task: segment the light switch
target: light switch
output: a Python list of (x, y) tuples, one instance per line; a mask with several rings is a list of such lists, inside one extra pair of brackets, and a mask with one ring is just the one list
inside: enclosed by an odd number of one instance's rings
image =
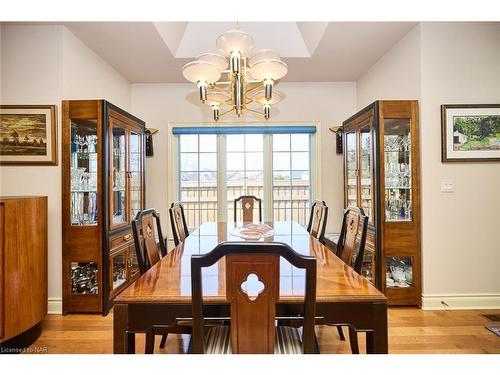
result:
[(454, 183), (453, 179), (442, 179), (441, 182), (441, 192), (447, 193), (451, 193), (454, 192)]

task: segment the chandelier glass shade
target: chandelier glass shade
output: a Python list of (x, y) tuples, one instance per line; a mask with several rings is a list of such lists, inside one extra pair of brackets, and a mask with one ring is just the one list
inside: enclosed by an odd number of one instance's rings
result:
[(205, 53), (198, 56), (196, 60), (188, 63), (183, 68), (183, 75), (187, 80), (196, 84), (199, 90), (200, 101), (211, 107), (215, 121), (227, 114), (235, 113), (239, 117), (246, 111), (263, 115), (265, 119), (269, 119), (271, 112), (271, 106), (280, 101), (282, 95), (273, 91), (273, 87), (287, 74), (288, 69), (287, 64), (282, 61), (279, 54), (275, 51), (268, 49), (259, 50), (250, 55), (254, 45), (253, 37), (237, 28), (226, 32), (217, 38), (216, 47), (224, 54)]

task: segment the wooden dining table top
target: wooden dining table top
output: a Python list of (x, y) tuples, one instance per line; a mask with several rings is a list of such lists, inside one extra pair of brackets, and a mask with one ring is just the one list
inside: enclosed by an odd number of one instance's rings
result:
[[(202, 254), (209, 252), (220, 243), (226, 241), (246, 241), (235, 234), (236, 228), (241, 227), (243, 223), (225, 222), (208, 222), (203, 224), (183, 241), (115, 298), (115, 303), (122, 304), (148, 303), (155, 304), (191, 304), (191, 255)], [(260, 240), (267, 242), (281, 242), (289, 245), (299, 254), (315, 256), (317, 263), (317, 282), (316, 299), (317, 303), (326, 302), (386, 302), (386, 297), (365, 278), (356, 273), (351, 267), (347, 265), (330, 250), (307, 232), (305, 228), (294, 222), (285, 222), (265, 223), (274, 228), (274, 235)], [(305, 287), (305, 272), (292, 266), (282, 257), (280, 263), (280, 302), (303, 302)], [(202, 277), (204, 303), (227, 303), (225, 289), (225, 262), (222, 258), (218, 263), (203, 270)]]

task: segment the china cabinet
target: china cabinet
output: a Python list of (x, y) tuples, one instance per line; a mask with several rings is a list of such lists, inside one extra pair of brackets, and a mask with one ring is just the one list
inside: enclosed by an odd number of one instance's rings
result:
[(100, 312), (106, 314), (111, 306), (113, 298), (138, 277), (139, 273), (130, 221), (144, 208), (145, 133), (145, 122), (104, 100), (71, 100), (62, 102), (63, 121), (62, 214), (63, 252), (63, 312)]
[(418, 101), (402, 100), (386, 100), (375, 102), (343, 122), (344, 150), (344, 186), (345, 206), (360, 206), (369, 218), (369, 226), (363, 263), (362, 274), (369, 279), (382, 291), (386, 294), (390, 305), (421, 305), (420, 206)]

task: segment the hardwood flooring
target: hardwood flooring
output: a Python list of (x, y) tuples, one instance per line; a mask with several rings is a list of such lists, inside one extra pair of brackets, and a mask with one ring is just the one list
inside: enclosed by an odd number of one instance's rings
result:
[[(426, 353), (430, 354), (465, 353), (500, 353), (500, 337), (487, 330), (485, 325), (496, 325), (500, 326), (500, 322), (492, 322), (482, 316), (482, 314), (498, 314), (500, 310), (448, 311), (427, 311), (411, 308), (390, 308), (388, 314), (389, 336), (389, 353), (397, 354)], [(106, 318), (99, 315), (48, 315), (43, 323), (41, 336), (32, 346), (34, 352), (56, 354), (78, 354), (82, 353), (95, 354), (112, 353), (112, 333), (113, 317), (110, 313)], [(317, 336), (321, 353), (350, 353), (347, 330), (345, 327), (346, 342), (340, 341), (335, 327), (317, 326)], [(190, 335), (169, 335), (166, 349), (159, 349), (160, 336), (156, 336), (155, 353), (186, 353)], [(136, 348), (138, 353), (144, 353), (144, 335), (137, 333)], [(365, 334), (359, 333), (360, 352), (365, 352)]]

